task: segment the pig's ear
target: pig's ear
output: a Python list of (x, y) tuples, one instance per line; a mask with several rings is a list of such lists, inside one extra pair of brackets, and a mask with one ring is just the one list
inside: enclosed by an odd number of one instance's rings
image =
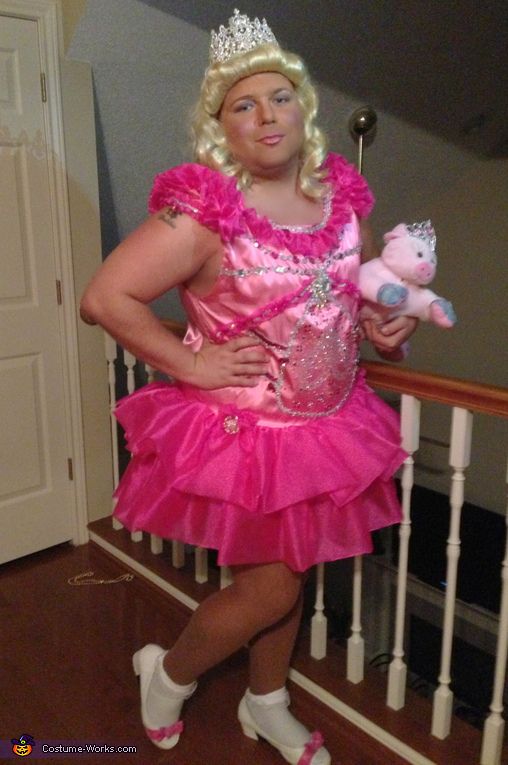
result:
[(398, 224), (395, 228), (388, 232), (384, 234), (383, 239), (385, 243), (387, 243), (392, 240), (407, 235), (407, 229), (405, 224)]

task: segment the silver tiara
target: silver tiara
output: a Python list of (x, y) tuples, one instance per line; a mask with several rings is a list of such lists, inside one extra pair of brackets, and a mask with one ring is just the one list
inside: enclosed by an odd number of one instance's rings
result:
[(223, 62), (240, 53), (244, 53), (266, 43), (271, 43), (279, 45), (265, 18), (261, 21), (256, 17), (252, 22), (246, 14), (240, 14), (239, 10), (235, 8), (233, 16), (229, 18), (229, 24), (227, 28), (221, 25), (218, 32), (211, 31), (210, 56), (210, 63)]
[(430, 220), (424, 221), (406, 225), (409, 235), (420, 239), (426, 242), (434, 254), (436, 250), (436, 236), (435, 231)]

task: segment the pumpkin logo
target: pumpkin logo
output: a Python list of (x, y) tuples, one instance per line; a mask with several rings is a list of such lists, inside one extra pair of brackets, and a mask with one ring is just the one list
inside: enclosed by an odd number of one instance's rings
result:
[(28, 734), (24, 734), (18, 739), (11, 739), (13, 753), (20, 757), (24, 757), (30, 755), (35, 744), (33, 737)]

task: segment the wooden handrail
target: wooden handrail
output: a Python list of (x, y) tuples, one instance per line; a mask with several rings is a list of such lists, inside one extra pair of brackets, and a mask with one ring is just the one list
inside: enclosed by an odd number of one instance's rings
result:
[(508, 389), (440, 375), (422, 372), (381, 362), (363, 361), (361, 366), (366, 370), (368, 384), (385, 390), (412, 395), (417, 398), (460, 407), (471, 411), (504, 417), (508, 417)]
[[(412, 395), (416, 398), (464, 408), (473, 411), (508, 418), (508, 389), (440, 375), (422, 372), (382, 362), (362, 361), (361, 365), (366, 372), (368, 382), (371, 386), (394, 392)], [(185, 334), (185, 324), (165, 319), (161, 321), (165, 327), (180, 337)]]

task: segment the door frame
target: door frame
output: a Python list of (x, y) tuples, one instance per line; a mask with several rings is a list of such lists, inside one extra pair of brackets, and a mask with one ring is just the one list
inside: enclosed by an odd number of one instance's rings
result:
[(42, 71), (45, 75), (48, 96), (43, 108), (49, 156), (54, 159), (48, 163), (52, 224), (55, 247), (55, 274), (62, 287), (62, 303), (59, 307), (60, 329), (60, 342), (62, 355), (65, 395), (66, 440), (72, 464), (74, 502), (72, 543), (78, 545), (88, 541), (84, 441), (82, 419), (76, 301), (73, 268), (65, 150), (59, 57), (64, 55), (62, 14), (60, 0), (0, 0), (0, 15), (32, 20), (37, 22)]

